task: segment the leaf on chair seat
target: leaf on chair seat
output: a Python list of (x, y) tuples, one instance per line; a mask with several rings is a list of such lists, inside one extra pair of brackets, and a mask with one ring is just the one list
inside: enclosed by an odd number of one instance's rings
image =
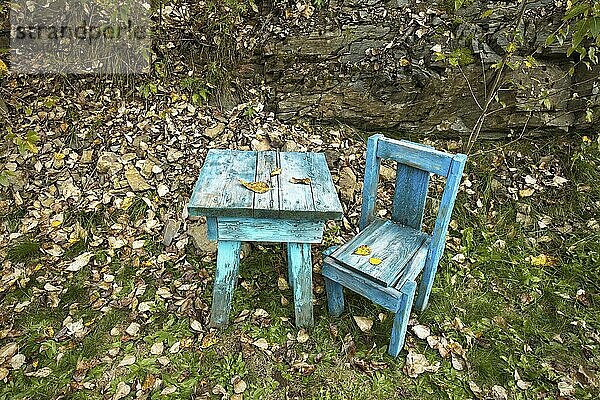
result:
[(270, 176), (276, 176), (281, 174), (282, 170), (281, 168), (276, 168), (271, 171)]
[(290, 183), (294, 184), (298, 184), (309, 185), (311, 182), (311, 178), (308, 177), (304, 178), (297, 178), (293, 177), (290, 179)]
[(370, 255), (371, 254), (371, 250), (369, 246), (365, 245), (360, 245), (359, 247), (354, 250), (353, 254), (364, 256)]
[(372, 257), (369, 259), (369, 263), (372, 265), (378, 265), (382, 263), (382, 260), (376, 257)]
[(271, 189), (265, 182), (247, 182), (240, 179), (240, 183), (245, 187), (250, 190), (256, 193), (265, 193)]

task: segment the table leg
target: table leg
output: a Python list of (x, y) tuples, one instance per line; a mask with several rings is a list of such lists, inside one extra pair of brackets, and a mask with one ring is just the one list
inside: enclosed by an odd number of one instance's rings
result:
[(227, 325), (230, 311), (233, 292), (239, 269), (241, 242), (237, 241), (223, 241), (218, 241), (217, 264), (214, 283), (210, 327), (222, 327)]
[(312, 327), (314, 322), (313, 319), (312, 294), (312, 271), (311, 248), (309, 243), (288, 243), (288, 265), (292, 275), (290, 279), (293, 283), (292, 285), (294, 296), (294, 300), (296, 323), (296, 327)]

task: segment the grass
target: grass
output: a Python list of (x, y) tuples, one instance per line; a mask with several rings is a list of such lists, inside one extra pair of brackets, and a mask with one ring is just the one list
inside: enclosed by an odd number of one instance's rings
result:
[[(423, 341), (410, 333), (406, 347), (425, 355), (431, 364), (439, 363), (440, 370), (411, 379), (403, 372), (406, 348), (396, 360), (385, 354), (393, 316), (357, 295), (347, 294), (346, 311), (340, 318), (328, 317), (322, 279), (315, 274), (315, 325), (306, 344), (295, 341), (298, 331), (293, 325), (292, 290), (280, 290), (274, 277), (287, 275), (282, 245), (256, 246), (252, 254), (242, 261), (239, 284), (234, 296), (231, 320), (248, 314), (222, 331), (197, 333), (190, 328), (191, 320), (207, 323), (213, 282), (202, 282), (198, 274), (205, 268), (212, 273), (213, 266), (188, 254), (189, 271), (166, 261), (157, 276), (157, 267), (117, 252), (109, 263), (105, 252), (97, 249), (96, 266), (85, 268), (64, 281), (59, 306), (51, 308), (47, 298), (35, 295), (44, 282), (42, 270), (31, 275), (28, 282), (6, 294), (5, 305), (33, 299), (28, 308), (12, 317), (13, 328), (22, 334), (16, 338), (0, 340), (0, 347), (14, 339), (27, 357), (26, 369), (13, 372), (0, 389), (0, 399), (111, 398), (120, 381), (133, 386), (128, 398), (133, 398), (135, 384), (152, 398), (176, 399), (209, 396), (220, 398), (218, 386), (233, 395), (232, 379), (242, 378), (248, 386), (244, 399), (386, 399), (396, 397), (436, 399), (473, 398), (473, 383), (488, 393), (494, 385), (503, 386), (514, 399), (558, 398), (560, 384), (573, 385), (572, 399), (598, 399), (599, 389), (586, 380), (599, 370), (599, 231), (589, 222), (599, 214), (600, 151), (595, 143), (575, 139), (542, 143), (519, 143), (471, 158), (467, 171), (471, 192), (461, 191), (453, 218), (459, 225), (450, 230), (451, 239), (439, 269), (429, 308), (415, 317), (436, 335), (455, 340), (467, 350), (468, 367), (460, 372)], [(10, 260), (32, 266), (41, 255), (39, 244), (31, 239), (14, 243), (7, 253)], [(68, 315), (74, 320), (82, 318), (89, 332), (82, 338), (55, 339)], [(92, 280), (91, 268), (114, 276), (121, 292), (111, 293)], [(519, 196), (525, 174), (535, 176), (541, 184), (531, 197)], [(145, 214), (145, 203), (137, 199), (125, 213), (131, 222)], [(360, 332), (352, 318), (353, 314), (375, 319), (371, 332)], [(158, 238), (147, 236), (145, 250), (155, 255), (165, 251)], [(48, 366), (53, 371), (47, 378), (26, 377), (25, 372)], [(91, 309), (91, 293), (110, 302), (108, 309)], [(133, 300), (154, 302), (150, 312), (140, 312), (132, 304)], [(124, 331), (133, 320), (141, 324), (139, 335), (130, 338)], [(252, 344), (262, 338), (270, 344), (268, 354)], [(198, 284), (191, 292), (178, 293), (177, 284)], [(150, 349), (157, 341), (164, 344), (163, 354), (151, 354)], [(175, 297), (164, 299), (156, 290), (167, 286)], [(557, 175), (568, 179), (567, 184), (551, 186), (552, 178)], [(126, 355), (136, 355), (134, 364), (117, 366)], [(135, 291), (142, 281), (147, 288), (135, 298)], [(518, 388), (515, 372), (529, 388)], [(465, 255), (465, 262), (451, 260), (458, 252)], [(325, 233), (330, 243), (338, 233), (332, 231)], [(534, 262), (542, 254), (548, 257), (544, 263)], [(85, 364), (83, 378), (74, 373)], [(85, 243), (70, 246), (85, 252)], [(167, 357), (168, 365), (159, 364), (159, 357)], [(172, 352), (168, 349), (179, 344), (180, 350)], [(545, 228), (539, 223), (550, 220)], [(190, 302), (183, 310), (179, 305)], [(117, 327), (119, 334), (110, 334)]]

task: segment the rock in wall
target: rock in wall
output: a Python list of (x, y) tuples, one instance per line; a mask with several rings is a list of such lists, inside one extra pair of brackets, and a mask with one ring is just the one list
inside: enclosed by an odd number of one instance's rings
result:
[[(468, 135), (477, 121), (496, 72), (493, 67), (502, 57), (519, 11), (518, 2), (476, 1), (455, 11), (453, 1), (366, 0), (331, 0), (318, 10), (306, 2), (266, 0), (261, 4), (268, 33), (258, 58), (265, 84), (269, 91), (268, 104), (280, 119), (308, 118), (320, 121), (341, 121), (364, 129), (422, 133), (446, 136)], [(578, 64), (572, 77), (568, 72), (576, 60), (566, 58), (566, 45), (544, 46), (546, 38), (557, 27), (564, 12), (551, 0), (528, 1), (523, 21), (517, 28), (524, 40), (513, 59), (524, 61), (518, 68), (506, 68), (501, 88), (482, 129), (482, 137), (496, 137), (551, 134), (599, 127), (597, 116), (593, 125), (585, 121), (585, 107), (591, 101), (598, 104), (598, 70), (590, 71)], [(440, 60), (436, 53), (462, 55), (459, 66), (449, 66), (448, 59)]]

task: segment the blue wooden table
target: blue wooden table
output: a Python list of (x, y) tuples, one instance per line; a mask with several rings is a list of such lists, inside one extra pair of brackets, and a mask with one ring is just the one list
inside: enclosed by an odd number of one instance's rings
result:
[[(241, 242), (246, 241), (273, 242), (286, 242), (287, 246), (289, 283), (293, 291), (296, 322), (296, 326), (309, 327), (313, 325), (312, 301), (312, 265), (310, 244), (322, 242), (324, 222), (331, 219), (339, 220), (342, 216), (342, 209), (324, 155), (320, 153), (296, 153), (290, 152), (218, 150), (210, 149), (192, 194), (188, 207), (189, 216), (207, 216), (209, 239), (218, 241), (217, 267), (215, 277), (211, 315), (211, 326), (220, 327), (228, 323), (232, 296), (238, 273)], [(240, 182), (265, 182), (270, 189), (264, 193), (255, 193)]]

